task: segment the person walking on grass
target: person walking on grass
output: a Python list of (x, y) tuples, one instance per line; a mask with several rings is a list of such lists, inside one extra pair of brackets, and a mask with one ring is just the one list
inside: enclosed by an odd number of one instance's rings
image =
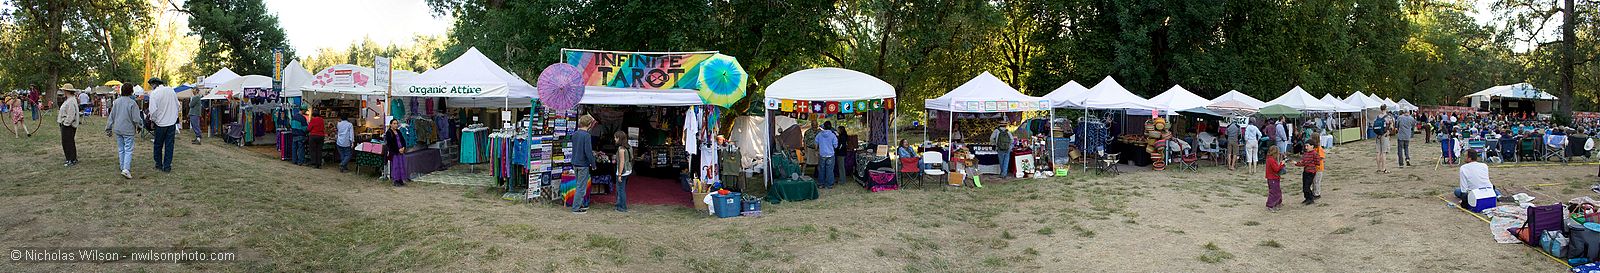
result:
[(130, 170), (133, 150), (135, 145), (134, 136), (138, 131), (138, 127), (142, 125), (141, 112), (137, 103), (132, 97), (133, 91), (133, 85), (123, 85), (118, 98), (113, 102), (108, 113), (108, 120), (105, 130), (107, 136), (114, 137), (117, 147), (117, 152), (120, 165), (120, 174), (126, 179), (133, 179)]
[(156, 87), (149, 94), (149, 100), (148, 111), (150, 120), (154, 123), (155, 127), (153, 134), (154, 141), (153, 148), (155, 167), (159, 172), (170, 173), (172, 168), (172, 158), (174, 154), (174, 141), (178, 119), (181, 110), (181, 106), (178, 101), (174, 89), (164, 85), (165, 82), (158, 78), (151, 78), (146, 82)]
[(69, 167), (77, 164), (78, 160), (76, 151), (75, 138), (77, 128), (81, 126), (79, 106), (78, 97), (71, 93), (75, 93), (70, 84), (66, 84), (60, 89), (66, 93), (65, 99), (58, 110), (58, 120), (60, 131), (61, 143), (65, 159), (62, 166)]
[(1407, 112), (1395, 118), (1394, 126), (1396, 133), (1396, 146), (1397, 166), (1405, 167), (1406, 166), (1412, 166), (1409, 147), (1410, 142), (1414, 133), (1417, 123), (1416, 119), (1408, 112)]
[(1301, 161), (1294, 164), (1303, 168), (1303, 174), (1302, 191), (1304, 200), (1301, 204), (1309, 205), (1314, 204), (1317, 198), (1312, 189), (1318, 171), (1318, 167), (1321, 163), (1322, 158), (1316, 153), (1312, 151), (1313, 146), (1317, 145), (1313, 142), (1307, 142), (1302, 145), (1303, 152)]
[[(1370, 134), (1375, 135), (1376, 145), (1376, 164), (1378, 173), (1389, 173), (1385, 165), (1385, 157), (1389, 139), (1388, 135), (1393, 126), (1392, 121), (1394, 120), (1385, 113), (1374, 119), (1369, 129)], [(1381, 106), (1380, 111), (1387, 113), (1387, 106)]]
[(633, 171), (632, 161), (633, 155), (632, 149), (628, 144), (627, 132), (619, 131), (614, 134), (614, 143), (616, 143), (618, 148), (615, 155), (617, 165), (615, 173), (616, 177), (615, 186), (615, 190), (617, 195), (615, 209), (619, 212), (627, 212), (626, 191), (626, 187), (627, 179)]
[(1265, 159), (1265, 179), (1267, 180), (1268, 194), (1266, 205), (1269, 211), (1278, 211), (1282, 203), (1281, 176), (1286, 173), (1286, 168), (1279, 160), (1280, 152), (1277, 146), (1269, 146)]
[(318, 169), (323, 166), (323, 161), (322, 146), (326, 138), (325, 122), (322, 117), (314, 115), (308, 110), (304, 110), (304, 115), (309, 116), (309, 120), (307, 134), (308, 134), (307, 141), (304, 145), (308, 151), (307, 154), (306, 164)]
[(579, 116), (578, 123), (579, 128), (571, 134), (571, 142), (573, 153), (570, 158), (576, 178), (571, 208), (571, 212), (575, 214), (585, 214), (588, 209), (588, 188), (591, 178), (590, 172), (595, 166), (595, 158), (592, 145), (593, 141), (590, 131), (597, 122), (591, 115)]
[(403, 144), (404, 139), (399, 129), (400, 124), (398, 119), (391, 119), (388, 123), (383, 136), (384, 142), (384, 155), (390, 166), (390, 179), (394, 187), (404, 187), (409, 178), (406, 168), (406, 164), (404, 154), (405, 148)]
[(353, 153), (353, 125), (349, 120), (348, 114), (341, 114), (339, 123), (336, 126), (336, 139), (335, 143), (338, 148), (339, 156), (339, 164), (341, 173), (349, 171), (348, 164)]

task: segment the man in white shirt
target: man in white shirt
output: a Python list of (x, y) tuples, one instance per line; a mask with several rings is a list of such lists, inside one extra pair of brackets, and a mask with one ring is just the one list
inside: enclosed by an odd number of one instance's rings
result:
[(1467, 163), (1463, 164), (1459, 167), (1459, 173), (1460, 181), (1458, 187), (1454, 192), (1455, 196), (1462, 201), (1464, 206), (1473, 201), (1468, 200), (1468, 193), (1476, 189), (1488, 188), (1492, 189), (1494, 187), (1488, 175), (1488, 167), (1486, 164), (1479, 162), (1479, 155), (1476, 151), (1467, 150), (1465, 159)]
[(153, 77), (146, 82), (156, 87), (149, 94), (148, 118), (156, 126), (153, 133), (154, 141), (153, 149), (155, 168), (162, 172), (171, 172), (171, 166), (176, 126), (180, 114), (182, 110), (173, 88), (165, 85), (161, 79)]
[(348, 172), (348, 164), (353, 152), (353, 124), (349, 121), (350, 117), (346, 114), (340, 114), (340, 120), (336, 126), (336, 144), (340, 157), (340, 173)]

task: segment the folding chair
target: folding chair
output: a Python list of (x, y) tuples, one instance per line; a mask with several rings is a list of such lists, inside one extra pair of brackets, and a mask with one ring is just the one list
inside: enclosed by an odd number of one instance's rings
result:
[(1516, 139), (1507, 137), (1508, 138), (1502, 138), (1498, 140), (1499, 144), (1499, 155), (1502, 161), (1515, 161), (1517, 158), (1517, 143)]
[(1114, 175), (1119, 174), (1115, 167), (1118, 161), (1119, 153), (1104, 153), (1103, 151), (1099, 153), (1099, 157), (1093, 161), (1091, 168), (1103, 173), (1108, 173)]
[(1537, 151), (1537, 147), (1542, 144), (1539, 139), (1531, 137), (1524, 137), (1519, 140), (1519, 146), (1517, 151), (1518, 157), (1518, 161), (1533, 161), (1538, 160), (1539, 155)]
[(928, 167), (922, 169), (922, 174), (926, 176), (931, 176), (940, 177), (941, 179), (934, 181), (946, 181), (948, 174), (945, 169), (945, 163), (943, 153), (932, 151), (921, 153), (922, 158), (920, 162)]
[(1552, 161), (1549, 159), (1558, 159), (1563, 163), (1568, 163), (1569, 159), (1566, 153), (1567, 149), (1567, 140), (1565, 135), (1548, 135), (1544, 137), (1545, 152), (1542, 158), (1547, 161)]
[(898, 159), (901, 167), (897, 171), (898, 177), (897, 181), (903, 186), (912, 177), (918, 178), (919, 186), (921, 181), (919, 173), (921, 173), (920, 163), (920, 159), (915, 157), (903, 157)]

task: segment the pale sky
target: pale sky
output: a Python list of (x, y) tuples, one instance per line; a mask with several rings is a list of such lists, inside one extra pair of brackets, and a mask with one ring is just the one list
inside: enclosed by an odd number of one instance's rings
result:
[(265, 0), (267, 8), (278, 16), (282, 28), (286, 31), (291, 44), (299, 56), (308, 56), (320, 48), (345, 48), (353, 42), (368, 36), (381, 46), (393, 43), (408, 44), (414, 34), (443, 35), (451, 25), (452, 19), (447, 17), (437, 18), (430, 13), (430, 9), (423, 0)]

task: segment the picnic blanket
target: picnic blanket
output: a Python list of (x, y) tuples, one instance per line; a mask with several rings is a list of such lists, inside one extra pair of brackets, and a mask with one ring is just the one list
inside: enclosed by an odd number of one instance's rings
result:
[(1504, 244), (1521, 243), (1508, 229), (1522, 226), (1526, 220), (1526, 213), (1527, 209), (1514, 205), (1504, 205), (1491, 208), (1483, 211), (1483, 213), (1490, 218), (1489, 223), (1489, 227), (1492, 235), (1496, 242)]

